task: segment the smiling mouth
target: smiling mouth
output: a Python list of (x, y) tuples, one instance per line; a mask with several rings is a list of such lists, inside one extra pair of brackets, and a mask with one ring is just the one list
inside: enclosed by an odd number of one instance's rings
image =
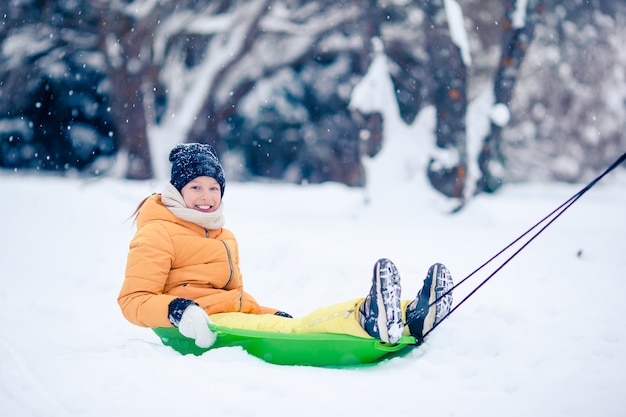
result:
[(209, 212), (212, 210), (213, 206), (209, 205), (199, 205), (195, 206), (196, 210), (204, 212)]

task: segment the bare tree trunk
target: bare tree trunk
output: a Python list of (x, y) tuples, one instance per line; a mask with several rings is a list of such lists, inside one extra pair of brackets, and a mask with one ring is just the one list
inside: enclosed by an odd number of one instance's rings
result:
[(434, 156), (429, 163), (428, 172), (428, 177), (433, 187), (446, 196), (458, 198), (463, 198), (466, 175), (467, 159), (465, 125), (465, 117), (467, 105), (467, 79), (466, 68), (461, 55), (461, 51), (451, 38), (444, 5), (444, 0), (427, 0), (425, 3), (427, 40), (427, 44), (435, 87), (432, 98), (436, 109), (437, 118), (436, 127), (436, 146), (444, 151)]
[[(192, 142), (208, 143), (214, 146), (220, 154), (223, 150), (223, 144), (217, 142), (218, 134), (217, 129), (220, 122), (227, 119), (235, 113), (236, 109), (236, 105), (242, 97), (254, 87), (254, 80), (248, 80), (238, 85), (237, 90), (232, 92), (227, 102), (218, 104), (214, 97), (215, 95), (215, 89), (210, 89), (202, 106), (198, 112), (198, 116), (195, 120), (188, 134), (187, 141)], [(259, 24), (271, 2), (269, 0), (262, 3), (264, 7), (258, 7), (259, 13), (250, 23), (246, 37), (242, 47), (238, 51), (237, 55), (230, 60), (231, 65), (236, 64), (244, 56), (249, 53), (254, 43), (261, 32)], [(215, 77), (211, 85), (219, 85), (228, 74), (231, 66), (225, 66)], [(205, 59), (211, 59), (210, 56)]]
[(151, 74), (150, 67), (150, 56), (144, 56), (151, 49), (145, 45), (152, 42), (146, 22), (141, 23), (109, 7), (105, 4), (101, 6), (100, 21), (100, 34), (101, 48), (107, 57), (107, 72), (112, 84), (111, 105), (111, 113), (115, 122), (116, 131), (121, 150), (127, 153), (128, 162), (125, 176), (129, 179), (148, 179), (153, 177), (153, 171), (150, 159), (150, 153), (147, 130), (147, 123), (144, 105), (144, 84)]
[[(257, 15), (253, 17), (247, 25), (245, 37), (241, 45), (215, 76), (211, 83), (211, 87), (208, 92), (187, 135), (186, 140), (190, 142), (212, 143), (219, 153), (223, 150), (224, 144), (219, 140), (220, 136), (218, 129), (219, 124), (235, 114), (240, 100), (254, 88), (256, 80), (252, 79), (241, 80), (230, 92), (227, 99), (221, 101), (217, 98), (218, 90), (215, 86), (222, 86), (234, 67), (240, 65), (240, 61), (247, 55), (251, 54), (255, 45), (264, 34), (265, 30), (261, 28), (260, 23), (270, 7), (272, 0), (262, 0), (255, 7), (258, 11)], [(271, 65), (263, 66), (263, 77), (270, 77), (272, 73), (281, 69), (298, 59), (302, 58), (301, 54), (297, 57), (291, 57), (289, 61), (282, 62), (277, 60)], [(303, 32), (315, 33), (309, 41), (312, 45), (318, 40), (325, 36), (327, 30), (319, 30), (318, 26), (313, 25), (308, 30), (303, 28)], [(359, 9), (355, 7), (351, 13), (346, 12), (347, 17), (339, 19), (334, 24), (339, 25), (348, 24), (353, 20), (349, 17)], [(302, 54), (306, 54), (311, 53), (312, 49), (303, 50)], [(376, 0), (369, 0), (371, 8)], [(329, 25), (329, 30), (333, 25)]]
[[(519, 0), (504, 0), (505, 12), (502, 22), (503, 33), (502, 38), (502, 53), (494, 83), (494, 95), (496, 105), (505, 105), (508, 112), (521, 65), (527, 50), (533, 40), (535, 25), (541, 12), (543, 0), (528, 0), (526, 10), (518, 10), (517, 6), (525, 3)], [(481, 176), (477, 183), (476, 192), (484, 192), (491, 193), (497, 190), (501, 185), (503, 181), (493, 172), (498, 170), (497, 166), (503, 165), (504, 161), (501, 149), (502, 129), (508, 120), (499, 120), (495, 121), (492, 117), (489, 134), (484, 138), (478, 160)]]
[(128, 163), (125, 177), (129, 179), (135, 179), (139, 180), (153, 178), (153, 172), (150, 160), (150, 151), (148, 143), (146, 117), (143, 105), (142, 79), (136, 74), (129, 73), (126, 69), (119, 69), (110, 78), (114, 86), (115, 93), (111, 95), (111, 111), (115, 121), (120, 141), (120, 148), (127, 150)]
[[(357, 73), (361, 74), (366, 74), (375, 57), (376, 51), (375, 43), (381, 40), (381, 25), (384, 18), (382, 10), (378, 5), (378, 0), (368, 0), (365, 7), (368, 12), (364, 14), (362, 23), (364, 27), (364, 34), (363, 45), (359, 52), (358, 67)], [(365, 155), (372, 157), (376, 155), (382, 147), (383, 143), (383, 132), (384, 116), (381, 112), (364, 113), (356, 109), (351, 109), (351, 115), (358, 125), (360, 138), (359, 147), (359, 159)], [(359, 176), (365, 176), (364, 172), (359, 172)], [(363, 170), (362, 164), (359, 164), (359, 170)]]

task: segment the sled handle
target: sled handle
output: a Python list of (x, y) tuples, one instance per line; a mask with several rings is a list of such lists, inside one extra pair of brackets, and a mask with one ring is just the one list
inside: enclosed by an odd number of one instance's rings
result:
[(415, 342), (416, 341), (412, 342), (409, 341), (404, 338), (398, 343), (394, 344), (385, 343), (380, 341), (377, 341), (374, 345), (377, 350), (388, 352), (395, 352), (399, 351), (403, 349), (408, 345), (417, 343)]

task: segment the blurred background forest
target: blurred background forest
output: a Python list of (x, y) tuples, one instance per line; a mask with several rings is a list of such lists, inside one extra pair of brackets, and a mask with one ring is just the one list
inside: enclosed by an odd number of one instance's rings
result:
[[(365, 77), (378, 53), (385, 55), (401, 121), (410, 125), (428, 105), (436, 108), (436, 147), (426, 171), (431, 184), (446, 196), (496, 191), (503, 181), (585, 181), (626, 151), (626, 49), (626, 3), (622, 0), (352, 0), (348, 1), (248, 0), (133, 0), (7, 0), (0, 7), (0, 168), (16, 171), (50, 171), (90, 176), (107, 175), (136, 179), (153, 179), (168, 149), (177, 142), (198, 141), (214, 145), (224, 160), (231, 180), (252, 180), (266, 178), (297, 183), (337, 182), (362, 187), (366, 181), (362, 160), (375, 156), (385, 144), (385, 110), (375, 104), (357, 105), (352, 101), (355, 88)], [(491, 125), (481, 142), (477, 160), (481, 172), (477, 182), (468, 185), (467, 109), (471, 102), (487, 92), (492, 95)]]

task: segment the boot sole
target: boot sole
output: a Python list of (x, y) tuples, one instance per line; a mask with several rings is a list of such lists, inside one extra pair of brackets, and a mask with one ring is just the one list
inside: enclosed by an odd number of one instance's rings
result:
[(377, 262), (375, 269), (375, 274), (377, 295), (376, 299), (379, 314), (378, 319), (379, 336), (382, 341), (388, 343), (395, 343), (400, 340), (403, 334), (404, 324), (402, 321), (400, 276), (394, 264), (390, 260), (383, 259)]
[[(429, 305), (435, 302), (453, 286), (451, 275), (447, 268), (441, 264), (434, 264), (432, 280), (430, 288)], [(452, 302), (452, 294), (449, 293), (430, 308), (425, 319), (423, 328), (428, 331), (436, 325), (447, 315), (451, 308)]]

